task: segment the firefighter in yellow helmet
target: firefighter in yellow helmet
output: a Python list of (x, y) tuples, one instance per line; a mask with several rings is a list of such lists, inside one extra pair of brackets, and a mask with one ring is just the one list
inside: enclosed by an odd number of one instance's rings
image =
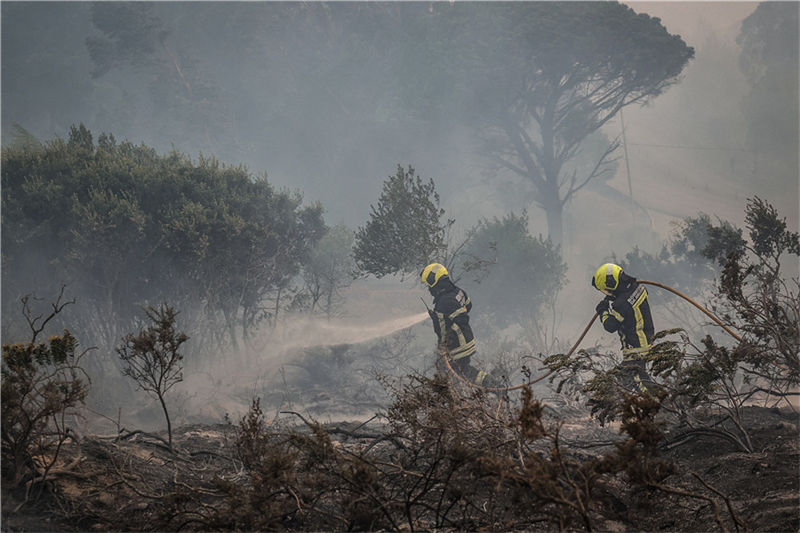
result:
[(475, 339), (469, 323), (469, 313), (472, 308), (472, 304), (466, 292), (451, 281), (446, 268), (438, 263), (431, 263), (421, 271), (422, 282), (427, 286), (433, 298), (433, 309), (429, 311), (438, 340), (439, 350), (447, 356), (453, 369), (468, 380), (478, 385), (489, 387), (499, 387), (500, 383), (483, 371), (479, 371), (470, 364), (471, 356), (476, 353)]
[(622, 344), (623, 360), (621, 367), (628, 378), (626, 386), (640, 392), (646, 392), (653, 382), (646, 370), (646, 363), (645, 359), (649, 352), (654, 332), (654, 328), (646, 289), (633, 277), (626, 274), (620, 266), (612, 263), (605, 263), (597, 269), (591, 281), (591, 285), (607, 296), (596, 306), (596, 310), (606, 331), (618, 333)]

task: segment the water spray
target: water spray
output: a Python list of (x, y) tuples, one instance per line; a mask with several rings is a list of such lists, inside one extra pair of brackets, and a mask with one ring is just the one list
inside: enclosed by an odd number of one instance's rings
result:
[(385, 337), (397, 332), (411, 327), (428, 318), (428, 313), (416, 313), (416, 314), (388, 320), (367, 326), (339, 324), (327, 322), (315, 322), (312, 326), (304, 324), (304, 335), (292, 335), (293, 342), (286, 343), (281, 347), (285, 350), (311, 348), (317, 346), (350, 345), (363, 343), (379, 338)]

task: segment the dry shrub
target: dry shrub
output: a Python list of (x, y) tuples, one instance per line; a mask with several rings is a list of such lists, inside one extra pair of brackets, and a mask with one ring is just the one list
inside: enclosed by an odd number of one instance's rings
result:
[[(664, 437), (656, 418), (662, 403), (657, 397), (628, 395), (623, 398), (619, 413), (625, 437), (607, 453), (589, 453), (564, 445), (560, 436), (561, 421), (546, 417), (543, 406), (526, 387), (516, 408), (503, 398), (463, 389), (440, 374), (430, 378), (414, 375), (388, 386), (394, 399), (384, 416), (386, 424), (367, 430), (325, 426), (293, 412), (292, 417), (266, 421), (256, 399), (240, 423), (234, 448), (240, 469), (235, 477), (217, 480), (217, 495), (212, 502), (195, 497), (194, 512), (184, 498), (180, 512), (199, 516), (193, 524), (208, 530), (410, 530), (595, 530), (609, 519), (632, 523), (622, 502), (637, 486), (685, 497), (703, 499), (714, 505), (719, 524), (723, 523), (715, 499), (667, 484), (674, 471), (672, 463), (660, 455), (659, 446)], [(302, 420), (301, 426), (290, 426), (289, 420)]]

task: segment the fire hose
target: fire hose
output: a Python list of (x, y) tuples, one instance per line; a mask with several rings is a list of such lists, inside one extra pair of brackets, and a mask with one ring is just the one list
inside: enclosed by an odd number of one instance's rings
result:
[[(487, 387), (473, 383), (454, 370), (445, 351), (443, 349), (442, 357), (448, 369), (452, 373), (459, 379), (472, 387), (491, 392), (504, 392), (516, 390), (529, 386), (545, 379), (554, 373), (553, 369), (536, 378), (515, 386), (505, 387)], [(710, 318), (738, 341), (742, 343), (742, 338), (725, 325), (722, 321), (705, 308), (684, 294), (666, 285), (654, 281), (638, 280), (638, 283), (655, 286), (659, 287), (673, 293), (687, 301), (696, 307)], [(566, 357), (571, 356), (598, 317), (596, 311), (593, 316), (577, 340), (567, 353)]]

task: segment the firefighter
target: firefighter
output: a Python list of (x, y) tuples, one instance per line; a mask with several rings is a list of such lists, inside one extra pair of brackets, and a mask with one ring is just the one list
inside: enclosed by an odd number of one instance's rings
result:
[(591, 281), (591, 285), (607, 296), (595, 308), (606, 331), (618, 333), (622, 345), (623, 361), (620, 366), (626, 377), (625, 386), (638, 392), (646, 392), (654, 383), (646, 369), (646, 358), (649, 353), (654, 333), (654, 328), (646, 289), (633, 277), (626, 274), (620, 266), (608, 262), (597, 269)]
[(432, 263), (423, 269), (421, 273), (422, 282), (427, 286), (433, 298), (433, 309), (429, 311), (438, 340), (438, 351), (447, 356), (453, 369), (470, 382), (487, 387), (499, 387), (500, 383), (483, 371), (478, 370), (470, 364), (471, 357), (476, 353), (475, 340), (469, 322), (469, 313), (472, 308), (472, 304), (466, 292), (451, 281), (447, 270), (442, 264)]

